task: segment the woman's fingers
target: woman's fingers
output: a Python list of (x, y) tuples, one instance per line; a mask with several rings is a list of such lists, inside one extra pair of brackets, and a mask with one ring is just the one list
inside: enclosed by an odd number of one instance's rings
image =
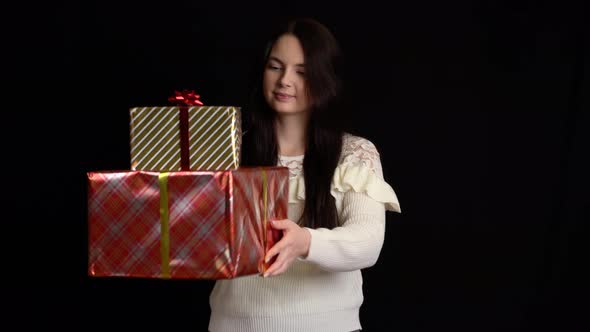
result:
[(276, 275), (283, 273), (288, 269), (297, 256), (306, 256), (309, 248), (310, 236), (309, 232), (292, 221), (288, 219), (283, 219), (281, 220), (275, 220), (271, 221), (272, 227), (283, 231), (283, 237), (269, 250), (265, 256), (265, 262), (269, 262), (273, 257), (277, 256), (275, 261), (264, 274), (264, 277)]

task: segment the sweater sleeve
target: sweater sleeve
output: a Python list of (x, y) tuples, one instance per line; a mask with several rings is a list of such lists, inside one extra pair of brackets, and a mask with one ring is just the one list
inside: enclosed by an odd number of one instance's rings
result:
[(376, 201), (365, 194), (352, 191), (343, 194), (343, 210), (340, 217), (345, 221), (341, 226), (331, 230), (324, 228), (308, 229), (311, 234), (311, 241), (308, 256), (303, 260), (316, 264), (326, 270), (333, 271), (350, 271), (369, 267), (375, 264), (379, 256), (384, 241), (385, 225), (385, 208), (383, 203)]
[(341, 226), (333, 229), (320, 228), (316, 229), (307, 228), (311, 235), (311, 241), (308, 256), (302, 260), (316, 264), (325, 270), (334, 271), (352, 271), (372, 266), (377, 262), (384, 240), (386, 210), (401, 212), (396, 194), (391, 187), (384, 180), (379, 155), (374, 145), (369, 140), (354, 137), (346, 144), (341, 162), (335, 172), (331, 190), (337, 202), (338, 212)]

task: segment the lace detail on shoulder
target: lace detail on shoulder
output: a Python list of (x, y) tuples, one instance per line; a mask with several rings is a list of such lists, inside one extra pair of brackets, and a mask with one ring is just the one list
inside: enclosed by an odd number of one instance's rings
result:
[[(362, 137), (356, 136), (349, 134), (344, 134), (343, 139), (342, 151), (339, 162), (339, 165), (345, 164), (352, 165), (361, 165), (365, 166), (382, 178), (382, 167), (379, 153), (374, 144), (370, 141)], [(303, 162), (304, 156), (278, 156), (278, 166), (289, 167), (290, 177), (292, 178), (303, 175)]]
[(293, 178), (303, 174), (303, 156), (297, 157), (278, 156), (278, 166), (287, 167), (289, 168), (290, 178)]
[(373, 143), (367, 139), (349, 134), (345, 134), (343, 138), (342, 154), (341, 155), (339, 164), (364, 165), (373, 171), (381, 177), (382, 177), (382, 169), (379, 152), (378, 151)]

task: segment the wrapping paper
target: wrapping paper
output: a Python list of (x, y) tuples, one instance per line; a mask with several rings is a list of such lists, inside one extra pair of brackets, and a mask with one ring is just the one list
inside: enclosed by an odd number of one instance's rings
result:
[(125, 171), (88, 172), (89, 276), (195, 279), (227, 279), (242, 276), (263, 273), (272, 262), (264, 263), (265, 253), (280, 239), (281, 233), (271, 228), (269, 220), (287, 218), (289, 173), (286, 167), (255, 167), (226, 171), (193, 171), (169, 172)]
[(218, 170), (229, 170), (238, 169), (240, 162), (241, 132), (241, 117), (240, 108), (232, 106), (171, 106), (166, 107), (137, 107), (130, 109), (130, 134), (131, 170), (160, 171)]

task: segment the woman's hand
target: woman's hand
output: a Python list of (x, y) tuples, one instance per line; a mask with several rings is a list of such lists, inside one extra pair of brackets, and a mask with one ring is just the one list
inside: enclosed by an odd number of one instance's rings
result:
[(308, 254), (311, 238), (310, 232), (306, 229), (301, 227), (289, 219), (284, 219), (282, 220), (274, 220), (270, 222), (271, 226), (275, 229), (282, 230), (283, 234), (281, 240), (274, 245), (267, 253), (265, 260), (267, 262), (271, 260), (275, 255), (278, 255), (275, 261), (264, 274), (264, 277), (279, 275), (286, 271), (295, 259), (300, 256), (305, 258)]

